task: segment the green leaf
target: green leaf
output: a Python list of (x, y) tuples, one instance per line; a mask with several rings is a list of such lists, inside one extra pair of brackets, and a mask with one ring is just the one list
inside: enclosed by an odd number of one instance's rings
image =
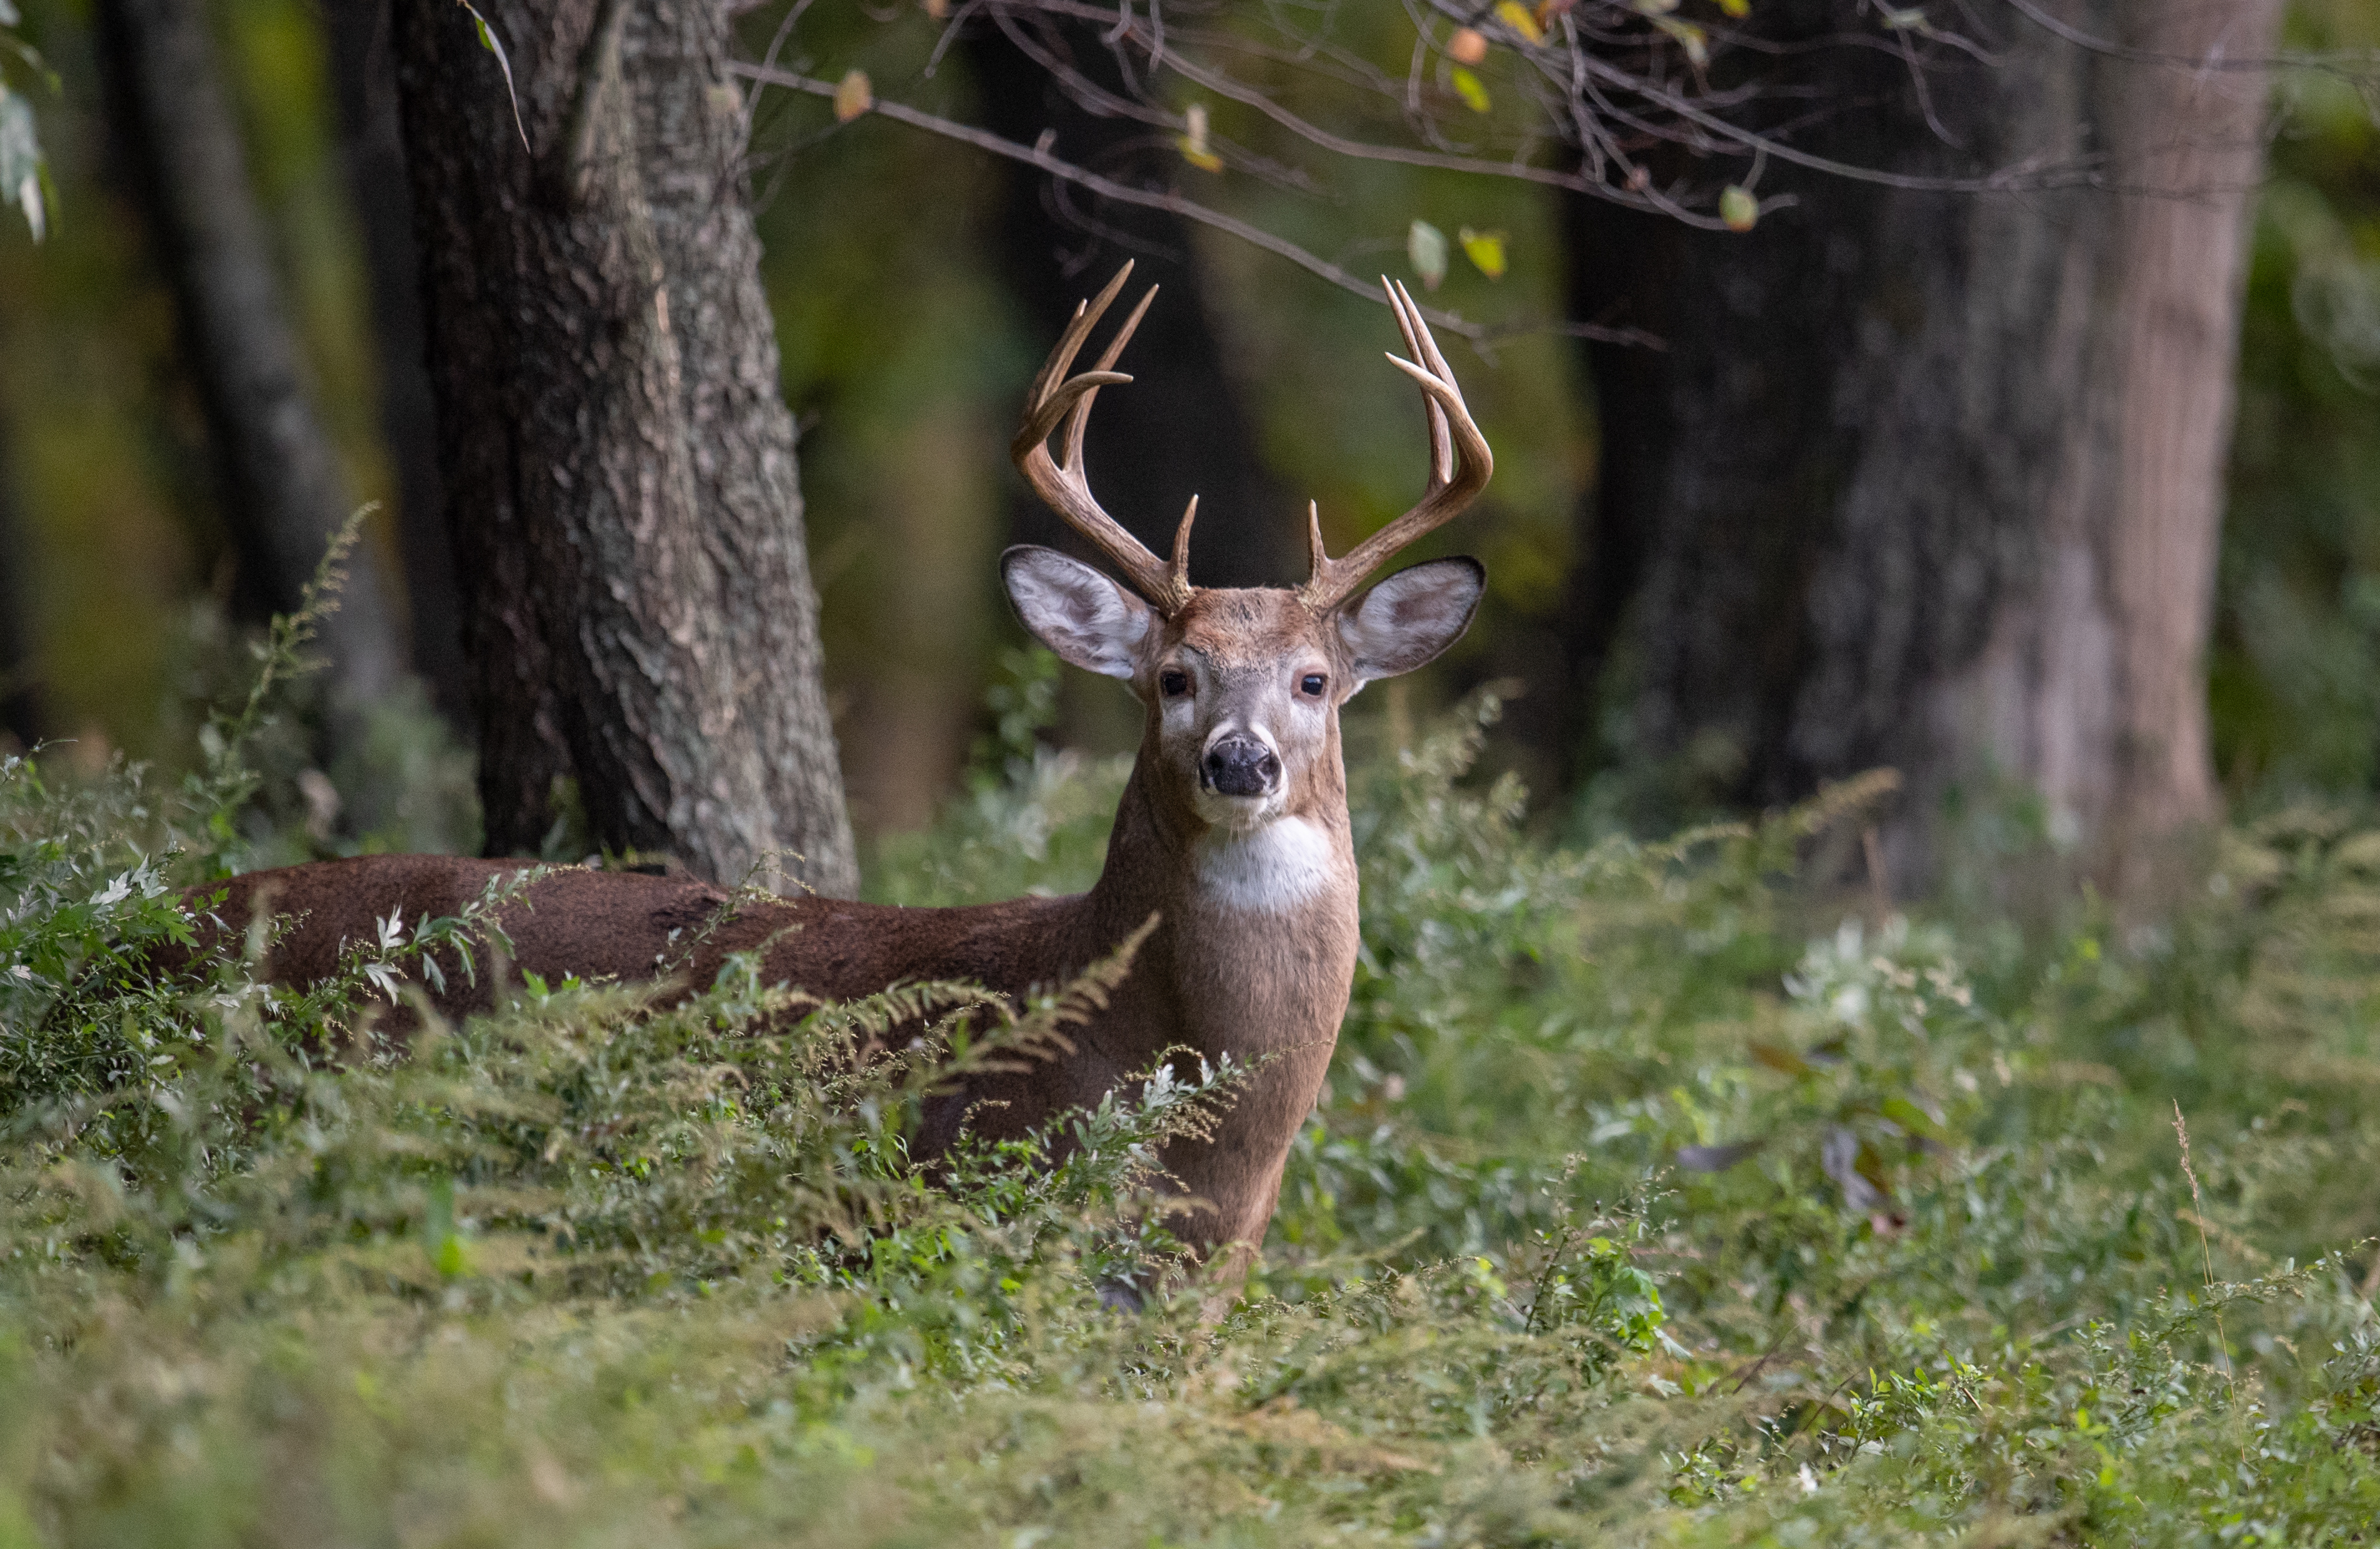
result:
[(1488, 112), (1492, 104), (1490, 95), (1477, 76), (1471, 70), (1458, 67), (1451, 71), (1453, 86), (1458, 95), (1475, 112), (1484, 114)]
[(1480, 272), (1492, 281), (1500, 278), (1507, 270), (1507, 233), (1502, 230), (1477, 231), (1466, 226), (1458, 233), (1460, 244), (1466, 257)]
[(1751, 9), (1749, 0), (1718, 0), (1720, 10), (1730, 18), (1741, 19), (1748, 17)]
[(525, 150), (530, 149), (520, 110), (517, 89), (506, 52), (487, 20), (469, 0), (456, 0), (472, 18), (480, 44), (495, 58), (504, 78), (516, 128)]
[(1410, 263), (1427, 289), (1434, 290), (1442, 283), (1449, 267), (1449, 247), (1444, 232), (1417, 218), (1412, 222), (1408, 232), (1406, 250)]
[(1755, 225), (1758, 216), (1758, 201), (1748, 190), (1740, 186), (1731, 184), (1722, 190), (1718, 202), (1718, 216), (1729, 230), (1739, 233), (1749, 232)]
[(1884, 1100), (1879, 1106), (1879, 1112), (1906, 1131), (1924, 1139), (1948, 1144), (1951, 1138), (1940, 1123), (1906, 1097), (1895, 1096)]

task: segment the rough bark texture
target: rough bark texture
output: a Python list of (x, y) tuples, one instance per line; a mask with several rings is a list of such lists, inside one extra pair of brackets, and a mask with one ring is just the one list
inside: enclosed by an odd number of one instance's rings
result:
[[(309, 401), (298, 334), (283, 294), (266, 225), (249, 182), (240, 135), (217, 69), (204, 0), (103, 0), (97, 9), (100, 56), (124, 152), (176, 303), (181, 346), (205, 415), (225, 519), (237, 551), (239, 596), (254, 613), (291, 611), (351, 506), (335, 450)], [(318, 636), (328, 668), (334, 740), (360, 730), (357, 716), (393, 685), (403, 666), (395, 612), (372, 552), (361, 546), (351, 556), (343, 603)]]
[(856, 889), (856, 862), (820, 671), (816, 605), (806, 556), (792, 421), (780, 396), (778, 355), (757, 268), (759, 248), (739, 169), (745, 129), (741, 96), (725, 78), (726, 13), (703, 0), (542, 0), (482, 6), (509, 52), (523, 128), (516, 130), (503, 76), (463, 11), (446, 0), (397, 0), (395, 33), (406, 147), (421, 253), (442, 454), (480, 732), (481, 789), (491, 853), (535, 851), (552, 823), (556, 780), (573, 778), (597, 837), (613, 846), (671, 851), (702, 876), (733, 882), (779, 851), (795, 879), (833, 894)]
[[(1192, 542), (1192, 577), (1201, 587), (1289, 585), (1304, 579), (1303, 512), (1263, 474), (1254, 431), (1208, 320), (1190, 232), (1179, 218), (1159, 211), (1087, 203), (1087, 196), (1024, 167), (1004, 163), (1009, 183), (999, 236), (1002, 270), (1035, 340), (1050, 339), (1079, 300), (1098, 290), (1124, 258), (1135, 260), (1134, 293), (1153, 283), (1162, 289), (1118, 368), (1136, 375), (1130, 387), (1102, 394), (1085, 460), (1103, 505), (1155, 551), (1168, 554), (1184, 505), (1194, 492), (1201, 500)], [(1055, 153), (1122, 181), (1164, 187), (1183, 163), (1166, 136), (1137, 120), (1098, 112), (1073, 99), (1014, 37), (986, 21), (966, 54), (986, 98), (985, 124), (1005, 139), (1030, 145), (1050, 131)], [(1045, 55), (1068, 61), (1099, 90), (1122, 97), (1125, 83), (1094, 27), (1049, 24), (1023, 35)], [(1038, 501), (1021, 490), (1013, 503), (1014, 539), (1094, 557)]]
[[(1917, 194), (1810, 177), (1780, 180), (1803, 200), (1742, 238), (1686, 233), (1585, 206), (1572, 212), (1575, 306), (1628, 299), (1628, 317), (1670, 340), (1667, 354), (1593, 352), (1608, 446), (1572, 623), (1573, 682), (1591, 683), (1619, 647), (1634, 751), (1671, 761), (1711, 794), (1774, 804), (1868, 766), (1899, 766), (1912, 788), (1886, 839), (1896, 874), (1912, 884), (1931, 875), (1945, 797), (2010, 779), (2046, 798), (2053, 834), (2089, 840), (2119, 883), (2168, 837), (2215, 814), (2202, 678), (2245, 254), (2245, 199), (2260, 170), (2261, 74), (2131, 61), (2074, 48), (2005, 11), (1989, 12), (1998, 67), (1954, 64), (1929, 79), (1935, 109), (1960, 146), (1932, 138), (1896, 65), (1831, 54), (1820, 84), (1852, 105), (1808, 142), (1849, 161), (1919, 172), (1970, 172), (2036, 154), (2103, 154), (2112, 190), (1986, 198)], [(2067, 18), (2095, 35), (2169, 55), (2252, 58), (2272, 46), (2277, 0), (2097, 0)], [(1620, 598), (1633, 609), (1615, 637)]]
[(358, 217), (366, 266), (378, 371), (379, 419), (395, 480), (395, 524), (402, 568), (412, 670), (429, 685), (436, 708), (457, 727), (469, 725), (470, 706), (455, 572), (444, 521), (443, 490), (437, 463), (435, 404), (428, 374), (418, 258), (398, 119), (389, 0), (328, 0), (323, 8), (346, 178)]

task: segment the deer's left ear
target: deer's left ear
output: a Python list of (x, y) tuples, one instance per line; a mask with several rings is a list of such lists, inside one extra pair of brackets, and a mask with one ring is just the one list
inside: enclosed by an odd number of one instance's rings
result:
[(1336, 625), (1353, 664), (1355, 685), (1411, 672), (1436, 658), (1465, 633), (1484, 591), (1485, 567), (1474, 559), (1460, 557), (1429, 562), (1392, 575), (1339, 610)]

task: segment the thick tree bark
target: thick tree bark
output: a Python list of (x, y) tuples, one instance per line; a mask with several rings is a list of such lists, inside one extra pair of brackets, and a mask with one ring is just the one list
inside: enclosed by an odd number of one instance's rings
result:
[[(1026, 168), (1004, 163), (1009, 183), (999, 236), (1002, 267), (1033, 337), (1050, 340), (1078, 301), (1098, 290), (1124, 258), (1135, 260), (1134, 292), (1156, 283), (1162, 290), (1118, 368), (1136, 375), (1130, 388), (1102, 394), (1085, 461), (1103, 504), (1157, 552), (1170, 553), (1174, 528), (1191, 494), (1200, 501), (1192, 543), (1192, 576), (1202, 587), (1279, 585), (1303, 580), (1303, 513), (1263, 474), (1257, 438), (1210, 325), (1189, 228), (1178, 216), (1140, 208), (1086, 204), (1087, 196)], [(1031, 145), (1050, 132), (1055, 153), (1123, 181), (1163, 187), (1183, 163), (1168, 138), (1148, 125), (1078, 103), (1014, 39), (986, 20), (966, 52), (986, 100), (985, 126), (1011, 140)], [(1026, 35), (1043, 54), (1067, 61), (1099, 90), (1122, 97), (1125, 82), (1093, 25), (1051, 25)], [(1016, 539), (1077, 551), (1078, 539), (1028, 493), (1019, 493), (1013, 505)]]
[(389, 0), (330, 0), (323, 7), (333, 91), (338, 108), (345, 174), (362, 240), (378, 367), (379, 420), (395, 480), (395, 524), (403, 571), (412, 670), (429, 685), (437, 708), (458, 729), (469, 725), (470, 704), (455, 572), (445, 526), (443, 490), (437, 463), (435, 405), (428, 374), (418, 259), (398, 120)]
[(406, 149), (421, 254), (443, 472), (480, 730), (481, 789), (491, 853), (536, 850), (552, 820), (556, 781), (573, 779), (598, 837), (612, 846), (670, 851), (703, 876), (732, 881), (782, 852), (795, 880), (834, 894), (855, 890), (856, 861), (824, 695), (793, 443), (740, 163), (745, 128), (741, 97), (725, 75), (727, 13), (707, 0), (524, 0), (481, 7), (509, 52), (521, 122), (468, 13), (444, 0), (397, 0), (395, 35)]
[[(1573, 683), (1589, 683), (1607, 667), (1617, 597), (1634, 593), (1618, 644), (1634, 747), (1716, 795), (1774, 804), (1868, 766), (1897, 765), (1912, 787), (1886, 839), (1904, 885), (1931, 876), (1945, 799), (2008, 779), (2046, 797), (2053, 836), (2087, 840), (2111, 880), (2131, 887), (2168, 838), (2216, 814), (2200, 659), (2206, 639), (2245, 248), (2245, 200), (2260, 170), (2261, 73), (2123, 58), (2080, 49), (1998, 10), (1994, 66), (1957, 63), (1928, 79), (1934, 106), (1958, 148), (1930, 135), (1904, 76), (1833, 53), (1818, 83), (1849, 105), (1807, 143), (1849, 161), (1915, 172), (1971, 172), (2035, 154), (2103, 156), (2109, 188), (1995, 198), (1918, 194), (1807, 176), (1791, 183), (1803, 201), (1742, 237), (1666, 231), (1586, 206), (1572, 213), (1578, 304), (1621, 296), (1671, 346), (1663, 356), (1592, 353), (1608, 441), (1572, 624)], [(2273, 40), (2277, 0), (2097, 0), (2069, 18), (2098, 37), (2182, 59), (2254, 59)]]
[[(293, 611), (330, 539), (352, 511), (335, 450), (308, 399), (298, 341), (261, 212), (249, 182), (240, 136), (217, 67), (204, 0), (103, 0), (97, 9), (99, 53), (124, 151), (176, 301), (182, 349), (205, 415), (225, 519), (237, 550), (239, 595), (253, 614)], [(360, 733), (360, 715), (394, 684), (403, 666), (395, 613), (372, 552), (361, 546), (351, 555), (343, 603), (320, 631), (333, 707), (328, 729), (334, 743)]]

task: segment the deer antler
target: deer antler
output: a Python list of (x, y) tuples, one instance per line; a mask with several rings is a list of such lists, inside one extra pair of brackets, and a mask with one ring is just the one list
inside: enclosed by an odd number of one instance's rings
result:
[[(1028, 393), (1025, 418), (1010, 448), (1017, 467), (1043, 500), (1077, 532), (1095, 545), (1139, 592), (1162, 613), (1171, 615), (1188, 602), (1187, 539), (1197, 504), (1195, 495), (1180, 524), (1171, 566), (1160, 559), (1101, 508), (1090, 491), (1082, 461), (1083, 440), (1093, 402), (1100, 386), (1130, 383), (1130, 375), (1111, 369), (1158, 292), (1152, 284), (1090, 370), (1070, 377), (1066, 374), (1082, 345), (1123, 287), (1134, 266), (1128, 260), (1094, 300), (1079, 306)], [(1046, 442), (1062, 419), (1065, 425), (1062, 457), (1053, 460)]]
[(1390, 362), (1414, 379), (1423, 393), (1430, 439), (1430, 475), (1421, 502), (1338, 560), (1326, 555), (1317, 507), (1309, 504), (1310, 576), (1298, 597), (1318, 614), (1337, 607), (1388, 557), (1462, 513), (1488, 483), (1494, 468), (1490, 449), (1468, 411), (1454, 377), (1415, 302), (1401, 284), (1382, 278), (1408, 348), (1419, 364), (1390, 355)]

